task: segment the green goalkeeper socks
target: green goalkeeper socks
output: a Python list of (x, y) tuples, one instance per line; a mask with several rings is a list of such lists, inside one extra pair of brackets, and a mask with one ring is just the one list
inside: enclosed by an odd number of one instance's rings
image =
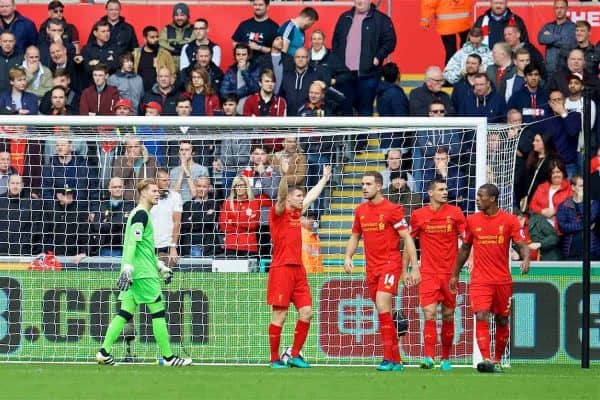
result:
[(111, 322), (107, 330), (102, 346), (102, 348), (106, 350), (107, 353), (110, 353), (112, 346), (118, 338), (122, 331), (127, 321), (121, 316), (117, 315)]
[(152, 321), (153, 333), (162, 355), (165, 358), (170, 358), (173, 354), (170, 347), (170, 341), (166, 321), (164, 317), (160, 318), (153, 318)]

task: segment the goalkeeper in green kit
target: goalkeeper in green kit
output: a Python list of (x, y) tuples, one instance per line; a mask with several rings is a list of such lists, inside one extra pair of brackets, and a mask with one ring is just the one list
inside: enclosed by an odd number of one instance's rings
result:
[(169, 338), (165, 316), (165, 307), (162, 299), (160, 278), (168, 284), (172, 277), (172, 270), (156, 257), (154, 244), (153, 229), (149, 212), (152, 207), (158, 203), (160, 194), (156, 182), (151, 179), (144, 179), (137, 184), (137, 190), (139, 197), (138, 206), (131, 212), (126, 225), (120, 276), (117, 283), (117, 287), (121, 292), (118, 298), (121, 302), (121, 307), (117, 315), (109, 325), (102, 347), (96, 355), (98, 363), (104, 365), (114, 365), (115, 361), (110, 352), (112, 346), (119, 336), (126, 323), (131, 320), (139, 304), (145, 304), (151, 313), (153, 334), (160, 349), (163, 359), (160, 365), (177, 367), (192, 365), (192, 360), (178, 357), (173, 354), (170, 347)]

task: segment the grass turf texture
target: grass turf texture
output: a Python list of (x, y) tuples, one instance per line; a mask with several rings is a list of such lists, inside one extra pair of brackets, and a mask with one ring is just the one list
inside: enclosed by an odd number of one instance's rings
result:
[(120, 365), (115, 367), (103, 367), (94, 365), (44, 364), (0, 364), (0, 375), (2, 382), (0, 399), (179, 399), (190, 398), (213, 399), (362, 399), (441, 399), (445, 400), (490, 399), (600, 399), (600, 370), (597, 364), (587, 371), (575, 366), (518, 365), (506, 370), (505, 374), (481, 374), (470, 368), (456, 368), (450, 372), (443, 373), (438, 369), (425, 371), (417, 368), (407, 368), (403, 373), (377, 372), (374, 368), (352, 367), (317, 367), (307, 370), (272, 370), (267, 367), (244, 367), (194, 366), (182, 369), (147, 366)]

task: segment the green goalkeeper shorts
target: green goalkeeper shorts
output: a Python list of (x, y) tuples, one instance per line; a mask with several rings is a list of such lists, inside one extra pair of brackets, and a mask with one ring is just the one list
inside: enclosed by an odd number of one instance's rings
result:
[(120, 293), (118, 299), (124, 302), (135, 302), (135, 304), (152, 304), (156, 302), (161, 294), (161, 287), (159, 279), (151, 278), (143, 278), (141, 279), (134, 279), (130, 288), (126, 291)]

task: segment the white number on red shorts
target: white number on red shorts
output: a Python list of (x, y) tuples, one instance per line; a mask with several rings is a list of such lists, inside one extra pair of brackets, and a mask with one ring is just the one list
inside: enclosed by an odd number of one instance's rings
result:
[(384, 284), (387, 285), (393, 286), (394, 284), (395, 276), (392, 274), (385, 274), (384, 279)]

